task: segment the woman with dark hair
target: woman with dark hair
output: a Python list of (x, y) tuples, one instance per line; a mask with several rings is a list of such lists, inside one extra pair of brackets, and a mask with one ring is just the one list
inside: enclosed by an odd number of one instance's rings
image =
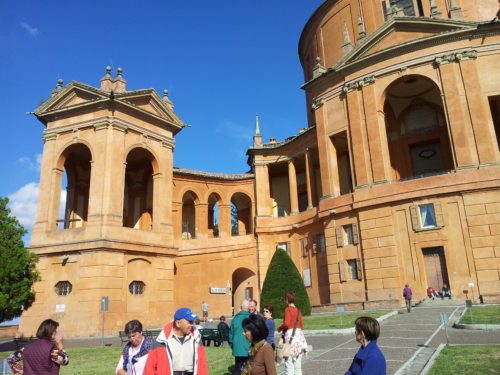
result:
[(276, 375), (276, 368), (274, 360), (274, 352), (271, 346), (265, 341), (268, 335), (268, 331), (265, 320), (262, 316), (255, 314), (251, 314), (249, 317), (244, 319), (242, 323), (245, 337), (251, 344), (249, 352), (249, 356), (241, 375)]
[(360, 349), (357, 352), (349, 369), (345, 375), (362, 375), (366, 374), (375, 375), (386, 375), (386, 361), (383, 354), (377, 345), (377, 340), (380, 334), (380, 326), (377, 320), (370, 317), (358, 317), (355, 322), (355, 335), (356, 339), (361, 345)]
[(266, 339), (266, 340), (272, 347), (274, 351), (275, 348), (275, 339), (274, 335), (275, 331), (275, 323), (273, 319), (273, 315), (274, 311), (273, 307), (270, 305), (265, 305), (263, 309), (263, 313), (267, 328), (268, 328), (268, 335)]
[(283, 322), (277, 330), (283, 333), (285, 343), (291, 343), (291, 354), (285, 361), (285, 369), (286, 375), (302, 375), (301, 364), (302, 355), (307, 352), (307, 343), (303, 333), (303, 327), (302, 316), (299, 309), (295, 305), (295, 293), (290, 291), (285, 293), (285, 300), (288, 306), (285, 309)]
[[(67, 354), (64, 350), (62, 333), (58, 329), (59, 323), (51, 319), (47, 319), (41, 323), (37, 331), (36, 336), (38, 339), (12, 354), (7, 360), (14, 373), (26, 375), (58, 375), (60, 366), (69, 364), (69, 358)], [(23, 366), (19, 365), (22, 360)]]
[(153, 340), (149, 337), (142, 335), (143, 326), (141, 322), (137, 320), (132, 320), (125, 324), (124, 330), (129, 342), (125, 346), (123, 350), (115, 372), (118, 375), (142, 375), (146, 363), (149, 350), (153, 347)]

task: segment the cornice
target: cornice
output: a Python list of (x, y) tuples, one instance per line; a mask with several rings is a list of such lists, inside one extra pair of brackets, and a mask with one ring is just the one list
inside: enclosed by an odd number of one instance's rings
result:
[[(380, 33), (370, 36), (357, 46), (344, 58), (321, 75), (303, 84), (301, 88), (306, 89), (321, 82), (328, 77), (335, 75), (348, 75), (348, 71), (358, 70), (382, 61), (386, 61), (392, 58), (430, 47), (449, 43), (462, 40), (470, 40), (500, 34), (500, 23), (497, 22), (493, 23), (466, 23), (463, 25), (476, 26), (463, 29), (440, 33), (393, 46), (366, 56), (356, 57), (355, 55), (361, 52), (361, 49), (365, 47), (372, 42), (371, 45), (377, 45), (372, 41), (378, 37), (382, 37)], [(488, 46), (474, 46), (473, 48), (479, 52), (483, 50), (491, 50), (491, 46), (497, 45), (496, 43)], [(422, 59), (412, 59), (411, 65), (415, 65), (414, 62)], [(464, 47), (452, 50), (464, 50)], [(408, 61), (405, 65), (409, 65)]]

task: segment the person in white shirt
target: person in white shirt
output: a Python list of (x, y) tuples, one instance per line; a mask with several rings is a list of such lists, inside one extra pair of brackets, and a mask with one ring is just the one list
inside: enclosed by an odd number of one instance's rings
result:
[(128, 337), (129, 342), (125, 346), (120, 357), (116, 370), (116, 375), (142, 375), (143, 373), (149, 351), (153, 345), (153, 341), (151, 338), (142, 335), (142, 325), (140, 321), (136, 320), (132, 320), (127, 323), (124, 330)]

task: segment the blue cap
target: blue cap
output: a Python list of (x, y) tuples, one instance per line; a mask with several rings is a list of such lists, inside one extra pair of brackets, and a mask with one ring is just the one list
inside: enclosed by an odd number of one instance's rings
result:
[(185, 319), (189, 321), (194, 321), (199, 318), (198, 317), (198, 316), (191, 311), (191, 309), (187, 308), (181, 308), (177, 310), (174, 315), (174, 320), (178, 320)]

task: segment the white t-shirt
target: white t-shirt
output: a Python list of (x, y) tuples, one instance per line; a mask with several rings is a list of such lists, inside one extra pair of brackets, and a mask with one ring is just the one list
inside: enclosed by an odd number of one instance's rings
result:
[[(129, 349), (129, 361), (127, 365), (127, 371), (129, 375), (142, 375), (144, 370), (148, 355), (147, 354), (139, 358), (137, 362), (132, 366), (131, 360), (134, 355), (138, 353), (140, 349), (143, 342), (141, 344), (135, 348), (131, 347)], [(119, 369), (123, 369), (123, 362), (124, 360), (123, 355), (121, 355), (115, 373), (118, 373)]]

